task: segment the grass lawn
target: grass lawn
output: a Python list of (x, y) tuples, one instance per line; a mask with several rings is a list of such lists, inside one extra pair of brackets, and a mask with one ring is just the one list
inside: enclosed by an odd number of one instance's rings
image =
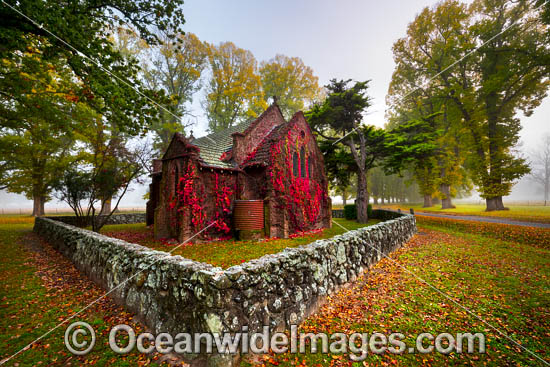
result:
[[(400, 332), (406, 336), (407, 347), (415, 345), (416, 336), (423, 332), (438, 333), (480, 332), (486, 335), (487, 354), (429, 354), (379, 355), (369, 354), (365, 361), (352, 364), (347, 355), (339, 354), (323, 355), (319, 354), (293, 355), (289, 354), (265, 356), (262, 361), (267, 365), (291, 366), (295, 365), (308, 366), (320, 365), (353, 366), (413, 366), (422, 365), (449, 366), (476, 365), (486, 366), (540, 366), (544, 364), (524, 351), (445, 297), (427, 286), (404, 269), (416, 274), (495, 327), (550, 363), (550, 249), (527, 245), (519, 241), (505, 241), (477, 232), (469, 232), (431, 222), (424, 222), (424, 218), (418, 217), (419, 233), (401, 249), (393, 253), (389, 259), (383, 259), (351, 287), (337, 293), (314, 315), (305, 321), (300, 328), (304, 332), (349, 333)], [(550, 231), (536, 229), (546, 241), (550, 241)]]
[[(442, 354), (369, 355), (365, 362), (354, 366), (394, 365), (415, 366), (481, 365), (496, 366), (535, 366), (544, 365), (455, 304), (424, 284), (404, 269), (416, 274), (533, 352), (550, 362), (550, 248), (543, 244), (550, 243), (550, 230), (532, 229), (528, 234), (518, 227), (493, 224), (487, 227), (431, 221), (418, 216), (419, 233), (401, 249), (390, 255), (393, 261), (383, 259), (351, 286), (331, 296), (320, 311), (302, 323), (301, 330), (315, 332), (399, 332), (405, 334), (407, 346), (414, 345), (415, 336), (422, 332), (438, 333), (481, 332), (486, 336), (487, 354)], [(63, 257), (32, 233), (32, 218), (17, 219), (17, 223), (2, 217), (0, 221), (0, 246), (3, 254), (0, 265), (0, 343), (1, 351), (0, 360), (16, 352), (101, 295), (103, 291), (83, 276)], [(132, 316), (107, 298), (97, 303), (75, 319), (89, 322), (97, 332), (96, 348), (89, 354), (80, 358), (70, 355), (63, 345), (65, 324), (6, 364), (10, 366), (65, 365), (133, 366), (161, 364), (161, 356), (132, 354), (121, 356), (113, 353), (107, 345), (108, 332), (115, 324), (128, 323), (142, 331), (142, 326), (134, 321)], [(315, 354), (297, 355), (265, 355), (262, 361), (265, 365), (352, 366), (347, 356), (342, 354), (326, 355)]]
[[(305, 234), (291, 239), (268, 239), (260, 241), (237, 241), (233, 240), (223, 241), (214, 241), (206, 243), (189, 243), (173, 251), (172, 255), (179, 255), (197, 261), (207, 263), (225, 268), (268, 254), (277, 253), (288, 247), (295, 247), (309, 243), (319, 239), (329, 238), (345, 232), (341, 227), (333, 224), (332, 228)], [(153, 229), (147, 227), (143, 224), (124, 224), (122, 225), (107, 225), (102, 228), (101, 233), (113, 237), (140, 244), (160, 251), (172, 251), (177, 245), (153, 239)], [(366, 225), (343, 219), (333, 219), (338, 223), (350, 230), (357, 229)], [(381, 222), (372, 218), (367, 225), (371, 225)]]
[[(67, 318), (104, 294), (103, 290), (96, 286), (87, 278), (79, 273), (70, 262), (31, 232), (34, 218), (27, 216), (8, 217), (3, 215), (0, 219), (0, 247), (2, 254), (0, 262), (0, 361), (19, 351)], [(145, 355), (134, 353), (122, 356), (114, 353), (108, 346), (108, 334), (111, 328), (120, 323), (132, 325), (137, 332), (144, 332), (144, 327), (133, 320), (133, 316), (108, 298), (104, 298), (85, 311), (6, 363), (5, 366), (57, 366), (78, 365), (116, 366), (159, 365), (160, 354)], [(64, 331), (72, 321), (85, 321), (95, 329), (97, 339), (95, 347), (90, 354), (80, 357), (71, 355), (63, 344)]]
[(445, 214), (472, 215), (507, 218), (517, 220), (550, 223), (550, 206), (534, 206), (508, 205), (509, 210), (503, 211), (497, 211), (485, 212), (485, 205), (479, 205), (459, 204), (453, 209), (442, 209), (436, 205), (430, 208), (422, 208), (422, 204), (389, 204), (391, 205), (377, 206), (378, 207), (387, 208), (389, 207), (395, 209), (400, 208), (407, 211), (412, 207), (415, 211), (424, 212), (429, 212)]

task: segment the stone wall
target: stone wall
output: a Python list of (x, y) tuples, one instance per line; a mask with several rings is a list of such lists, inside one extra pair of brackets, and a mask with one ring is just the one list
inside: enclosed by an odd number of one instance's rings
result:
[(224, 270), (205, 264), (108, 237), (47, 218), (37, 218), (34, 230), (46, 239), (56, 248), (72, 260), (75, 266), (107, 290), (116, 289), (109, 295), (134, 313), (155, 332), (237, 332), (246, 324), (251, 332), (260, 330), (263, 325), (269, 325), (272, 330), (281, 330), (298, 323), (316, 310), (326, 297), (347, 283), (354, 281), (359, 274), (402, 245), (416, 232), (415, 216), (375, 211), (380, 216), (388, 215), (395, 218), (384, 222), (296, 248), (288, 248), (279, 253), (262, 257)]
[[(146, 213), (129, 213), (127, 214), (116, 214), (111, 216), (108, 220), (106, 224), (108, 225), (113, 224), (124, 224), (145, 223), (146, 219)], [(72, 225), (77, 225), (78, 221), (76, 216), (51, 216), (46, 218)], [(91, 225), (91, 222), (90, 222), (85, 225)]]

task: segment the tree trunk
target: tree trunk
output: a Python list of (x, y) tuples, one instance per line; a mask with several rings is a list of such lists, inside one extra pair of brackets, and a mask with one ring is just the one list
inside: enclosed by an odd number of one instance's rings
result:
[(432, 196), (429, 194), (425, 194), (424, 197), (424, 203), (423, 207), (431, 207), (433, 206), (432, 201)]
[(380, 198), (381, 202), (381, 205), (384, 205), (384, 197), (382, 197)]
[(455, 208), (455, 206), (453, 205), (451, 200), (450, 185), (441, 184), (440, 186), (440, 190), (444, 197), (441, 201), (442, 207), (442, 209), (446, 209)]
[(45, 212), (44, 209), (45, 201), (45, 197), (39, 195), (35, 195), (33, 199), (33, 211), (32, 215), (36, 217), (40, 216), (44, 216)]
[(546, 172), (545, 180), (544, 197), (544, 206), (546, 206), (549, 198), (550, 186), (550, 181), (548, 177), (548, 172)]
[(493, 211), (497, 210), (496, 207), (496, 203), (494, 198), (486, 198), (486, 211)]
[(347, 188), (343, 188), (345, 189), (341, 190), (342, 199), (343, 201), (343, 205), (346, 205), (347, 201), (347, 196), (348, 192)]
[(368, 196), (367, 183), (366, 172), (360, 170), (357, 175), (357, 196), (356, 200), (357, 216), (357, 223), (367, 223), (368, 219), (367, 209), (368, 201)]
[(502, 196), (496, 196), (498, 197), (488, 198), (486, 200), (486, 207), (487, 205), (486, 211), (507, 210), (509, 210), (509, 208), (504, 207), (503, 203)]
[(101, 204), (102, 206), (101, 210), (100, 215), (109, 215), (111, 211), (111, 198), (110, 198), (106, 200), (102, 200)]
[(378, 205), (378, 197), (373, 197), (373, 201), (375, 205)]

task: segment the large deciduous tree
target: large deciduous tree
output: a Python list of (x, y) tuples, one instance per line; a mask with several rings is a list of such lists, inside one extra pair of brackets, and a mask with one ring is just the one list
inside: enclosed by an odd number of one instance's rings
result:
[(0, 77), (3, 87), (0, 91), (0, 153), (0, 186), (9, 192), (22, 193), (33, 201), (33, 215), (39, 216), (44, 214), (44, 204), (48, 200), (58, 174), (72, 161), (79, 157), (73, 155), (75, 134), (94, 114), (85, 103), (80, 102), (79, 93), (85, 87), (74, 79), (71, 71), (63, 59), (55, 59), (43, 60), (45, 40), (33, 37), (33, 42), (29, 42), (25, 52), (18, 52), (10, 58), (0, 60)]
[(402, 74), (399, 83), (406, 81), (400, 95), (406, 95), (414, 90), (429, 87), (432, 96), (453, 111), (454, 126), (458, 125), (461, 134), (467, 133), (467, 140), (458, 145), (470, 153), (466, 158), (466, 165), (470, 167), (471, 175), (482, 197), (486, 198), (487, 210), (498, 210), (505, 209), (501, 198), (509, 193), (514, 182), (529, 171), (524, 159), (516, 155), (514, 148), (519, 138), (520, 123), (517, 114), (520, 110), (528, 116), (547, 94), (549, 69), (546, 27), (541, 21), (540, 15), (533, 12), (534, 4), (526, 1), (510, 2), (503, 0), (476, 0), (469, 7), (453, 0), (447, 0), (421, 12), (409, 26), (406, 37), (397, 41), (394, 47), (394, 55), (397, 65), (396, 74)]
[[(129, 26), (136, 29), (142, 38), (150, 44), (156, 44), (160, 41), (152, 29), (171, 30), (180, 34), (184, 20), (181, 8), (183, 0), (166, 2), (159, 0), (138, 0), (130, 2), (111, 0), (99, 2), (92, 0), (62, 2), (32, 0), (7, 0), (0, 8), (0, 17), (4, 20), (0, 26), (0, 59), (12, 59), (25, 50), (36, 36), (44, 39), (45, 48), (43, 54), (44, 59), (64, 59), (76, 77), (87, 87), (78, 91), (77, 97), (83, 100), (98, 113), (108, 120), (115, 121), (128, 132), (137, 133), (145, 125), (158, 117), (159, 107), (150, 100), (157, 100), (164, 104), (163, 95), (144, 88), (138, 77), (139, 66), (135, 60), (125, 58), (123, 54), (114, 47), (110, 39), (110, 30), (112, 25)], [(5, 90), (4, 80), (0, 80), (0, 90)], [(115, 77), (104, 70), (109, 70), (118, 77)]]
[(286, 118), (290, 118), (296, 111), (301, 111), (309, 107), (322, 96), (322, 90), (318, 84), (318, 79), (314, 74), (312, 69), (304, 64), (300, 58), (296, 57), (290, 57), (279, 54), (268, 61), (263, 61), (260, 65), (259, 72), (261, 79), (262, 86), (265, 97), (277, 97), (277, 102), (283, 114)]
[(0, 186), (14, 192), (22, 192), (34, 199), (34, 215), (42, 215), (44, 203), (49, 197), (54, 176), (65, 169), (70, 161), (76, 159), (74, 134), (90, 119), (99, 118), (116, 124), (121, 131), (132, 134), (141, 133), (146, 125), (156, 121), (159, 116), (159, 104), (165, 104), (167, 100), (162, 91), (152, 91), (143, 86), (138, 75), (139, 67), (136, 60), (128, 57), (112, 43), (112, 29), (117, 26), (132, 27), (150, 44), (157, 44), (159, 40), (153, 29), (179, 31), (184, 21), (179, 0), (167, 4), (159, 0), (126, 2), (114, 1), (70, 1), (66, 3), (32, 0), (15, 1), (7, 0), (0, 7), (0, 15), (3, 21), (0, 25), (0, 89), (1, 93), (0, 112), (0, 125), (3, 142), (0, 153)]
[(198, 39), (192, 32), (177, 36), (179, 41), (176, 45), (167, 34), (162, 34), (160, 45), (148, 47), (139, 55), (143, 69), (142, 73), (146, 84), (152, 90), (164, 90), (170, 98), (171, 105), (167, 107), (176, 112), (176, 116), (172, 113), (163, 110), (158, 121), (152, 122), (151, 129), (155, 134), (155, 146), (161, 153), (167, 149), (172, 137), (175, 132), (183, 132), (186, 124), (181, 119), (193, 114), (189, 107), (193, 100), (193, 95), (202, 88), (201, 79), (208, 63), (206, 45)]
[(255, 117), (267, 107), (262, 90), (260, 76), (256, 73), (257, 61), (250, 51), (239, 48), (229, 41), (218, 45), (208, 45), (208, 56), (211, 75), (206, 85), (204, 106), (209, 123), (209, 130), (216, 131), (225, 129), (248, 119)]

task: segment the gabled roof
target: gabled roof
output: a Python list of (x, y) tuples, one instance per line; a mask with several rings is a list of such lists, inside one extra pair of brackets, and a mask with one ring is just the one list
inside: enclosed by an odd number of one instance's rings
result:
[[(274, 142), (278, 141), (284, 137), (297, 123), (298, 119), (301, 117), (305, 119), (302, 112), (300, 111), (293, 115), (290, 121), (274, 127), (269, 134), (265, 137), (252, 154), (250, 158), (243, 162), (242, 167), (257, 165), (263, 165), (265, 166), (270, 164), (271, 154), (271, 148)], [(312, 133), (310, 129), (308, 133)], [(305, 124), (308, 128), (309, 125)]]
[(201, 161), (204, 165), (222, 168), (235, 168), (235, 166), (230, 162), (221, 161), (222, 154), (230, 150), (233, 145), (233, 139), (232, 134), (237, 133), (241, 133), (247, 129), (256, 119), (252, 119), (242, 123), (221, 131), (213, 133), (203, 137), (193, 140), (190, 144), (197, 146), (200, 150), (199, 154)]
[(286, 123), (276, 126), (273, 129), (262, 141), (258, 146), (256, 150), (252, 153), (250, 158), (243, 163), (243, 167), (257, 165), (267, 165), (270, 163), (271, 155), (271, 148), (272, 144), (287, 133), (289, 129), (290, 125), (287, 121)]
[(161, 158), (162, 160), (175, 158), (180, 156), (184, 153), (189, 154), (188, 150), (191, 149), (191, 151), (198, 151), (197, 147), (190, 144), (189, 145), (189, 141), (183, 134), (176, 132), (173, 136), (168, 147)]
[(257, 123), (273, 109), (277, 109), (282, 116), (283, 116), (276, 102), (267, 108), (261, 115), (239, 124), (218, 132), (212, 133), (206, 136), (194, 140), (190, 143), (196, 146), (201, 150), (199, 152), (201, 163), (207, 166), (223, 168), (237, 168), (233, 162), (229, 161), (222, 161), (221, 158), (223, 154), (231, 150), (233, 146), (233, 134), (239, 134), (246, 135)]

